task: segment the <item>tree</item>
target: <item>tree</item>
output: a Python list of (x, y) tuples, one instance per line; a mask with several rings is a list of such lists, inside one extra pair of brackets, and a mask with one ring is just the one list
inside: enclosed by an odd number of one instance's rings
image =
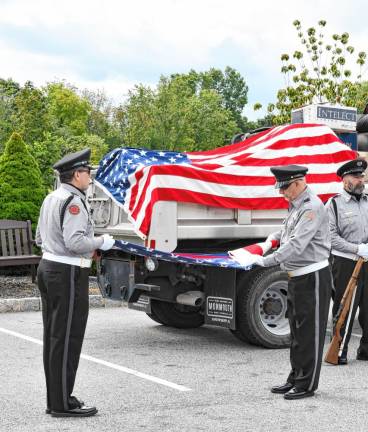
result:
[(137, 86), (130, 92), (126, 104), (122, 106), (119, 115), (124, 135), (124, 144), (128, 146), (183, 151), (203, 150), (223, 145), (229, 142), (232, 136), (238, 129), (231, 111), (224, 107), (223, 97), (213, 89), (203, 89), (198, 83), (196, 74), (193, 70), (189, 75), (181, 74), (168, 77), (161, 77), (156, 90), (151, 89), (142, 85)]
[(188, 89), (190, 89), (193, 94), (199, 95), (202, 90), (213, 90), (221, 97), (221, 105), (232, 114), (233, 120), (235, 120), (239, 129), (243, 129), (244, 123), (244, 119), (242, 116), (242, 112), (248, 100), (247, 96), (248, 88), (244, 79), (236, 70), (228, 66), (227, 65), (224, 72), (219, 69), (212, 68), (204, 72), (196, 72), (195, 70), (191, 70), (188, 74), (174, 74), (170, 76), (173, 79), (181, 78), (187, 82)]
[(20, 90), (20, 85), (11, 79), (5, 80), (0, 78), (0, 155), (3, 150), (5, 144), (14, 130), (13, 117), (16, 109), (15, 106), (15, 97)]
[(65, 148), (67, 148), (66, 140), (62, 137), (53, 135), (51, 132), (46, 132), (42, 141), (35, 141), (29, 148), (37, 161), (42, 177), (43, 184), (46, 191), (51, 190), (54, 183), (55, 177), (53, 167), (52, 169), (53, 164), (61, 158)]
[[(301, 46), (301, 50), (296, 50), (292, 55), (286, 54), (281, 55), (282, 66), (281, 71), (285, 77), (285, 88), (279, 90), (277, 94), (277, 102), (269, 104), (267, 110), (273, 117), (274, 124), (281, 124), (290, 121), (291, 110), (315, 102), (328, 102), (351, 106), (356, 106), (362, 102), (357, 98), (360, 93), (362, 75), (364, 72), (363, 67), (366, 61), (366, 53), (362, 51), (355, 55), (355, 49), (349, 43), (349, 34), (345, 32), (341, 34), (335, 34), (326, 42), (323, 30), (327, 22), (321, 19), (318, 23), (318, 28), (311, 27), (304, 31), (299, 20), (295, 20), (294, 23)], [(348, 65), (354, 57), (359, 70), (354, 74)], [(262, 104), (255, 104), (254, 109), (260, 109)]]
[(45, 190), (42, 184), (41, 174), (36, 161), (30, 153), (20, 135), (14, 132), (6, 144), (4, 152), (0, 159), (0, 219), (31, 220), (34, 225), (37, 221), (41, 204), (45, 194)]
[(47, 100), (43, 92), (35, 87), (29, 80), (19, 89), (14, 98), (13, 128), (20, 133), (26, 144), (33, 144), (34, 141), (42, 139), (45, 132), (50, 129), (49, 120), (49, 114), (47, 104)]
[(110, 150), (121, 145), (123, 140), (123, 135), (116, 117), (117, 111), (113, 106), (111, 101), (104, 92), (99, 90), (95, 91), (91, 91), (86, 89), (82, 93), (82, 97), (89, 101), (91, 108), (87, 121), (87, 132), (92, 135), (96, 135), (105, 140), (109, 150)]
[(65, 137), (82, 135), (87, 132), (87, 122), (92, 108), (90, 102), (85, 98), (81, 97), (77, 94), (76, 89), (59, 82), (48, 84), (44, 90), (47, 96), (48, 109), (51, 119), (53, 132)]

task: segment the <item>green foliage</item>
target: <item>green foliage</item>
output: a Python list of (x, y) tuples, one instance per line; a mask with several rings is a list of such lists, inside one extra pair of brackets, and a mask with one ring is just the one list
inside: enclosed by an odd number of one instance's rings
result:
[(203, 72), (197, 72), (192, 70), (187, 74), (175, 74), (171, 75), (171, 79), (177, 79), (179, 78), (185, 81), (189, 91), (193, 94), (199, 95), (203, 90), (214, 90), (220, 97), (222, 107), (229, 111), (232, 115), (233, 120), (235, 120), (239, 128), (242, 129), (244, 121), (242, 116), (242, 112), (248, 100), (247, 96), (248, 88), (244, 79), (236, 70), (228, 66), (227, 65), (224, 72), (219, 69), (213, 68)]
[(14, 132), (5, 146), (5, 150), (0, 159), (0, 219), (8, 219), (25, 220), (30, 219), (34, 225), (37, 221), (41, 204), (45, 194), (45, 190), (42, 184), (41, 174), (36, 161), (30, 153), (20, 135)]
[(15, 97), (20, 89), (19, 84), (10, 79), (6, 80), (0, 78), (0, 155), (3, 150), (5, 143), (9, 138), (11, 134), (14, 129), (13, 121), (13, 117), (16, 110), (15, 103)]
[[(42, 178), (42, 186), (47, 191), (52, 189), (54, 180), (53, 164), (66, 154), (90, 146), (92, 150), (92, 163), (96, 164), (108, 151), (120, 146), (144, 147), (182, 151), (205, 150), (228, 143), (233, 135), (243, 129), (247, 119), (241, 116), (247, 100), (248, 87), (239, 72), (227, 66), (224, 71), (213, 68), (204, 72), (191, 71), (186, 74), (176, 74), (161, 78), (155, 90), (141, 85), (135, 86), (129, 93), (127, 102), (115, 107), (102, 91), (80, 90), (64, 82), (53, 82), (37, 89), (30, 81), (21, 85), (10, 79), (0, 79), (0, 157), (7, 162), (17, 141), (25, 144), (28, 156), (38, 162), (39, 172), (35, 162), (24, 162), (25, 167), (32, 166)], [(22, 195), (26, 188), (19, 191), (13, 187), (13, 182), (23, 181), (23, 170), (17, 164), (17, 176), (2, 170), (2, 179), (7, 179), (1, 186), (1, 192), (14, 199), (2, 204), (1, 211), (11, 217), (25, 218), (29, 211), (23, 208), (33, 208), (32, 213), (37, 213), (31, 202), (38, 202), (38, 187), (34, 186), (35, 172), (30, 183), (35, 191), (35, 201), (33, 192)], [(9, 149), (4, 152), (5, 144), (8, 140)]]
[(91, 158), (90, 162), (96, 165), (108, 151), (108, 147), (103, 139), (96, 135), (84, 134), (80, 136), (75, 136), (71, 137), (64, 141), (61, 151), (61, 157), (69, 153), (78, 151), (83, 149), (87, 147), (91, 147)]
[(39, 166), (42, 177), (43, 185), (47, 191), (51, 190), (53, 186), (55, 177), (53, 167), (52, 169), (53, 164), (61, 158), (63, 153), (62, 153), (66, 147), (65, 138), (53, 135), (49, 132), (47, 132), (44, 137), (43, 141), (35, 141), (32, 146), (29, 146), (30, 150), (37, 161)]
[[(211, 83), (203, 84), (204, 75), (199, 75), (194, 70), (187, 74), (179, 74), (161, 78), (155, 91), (142, 85), (135, 87), (129, 94), (128, 100), (119, 113), (123, 125), (124, 141), (125, 145), (133, 147), (142, 147), (180, 151), (189, 151), (210, 149), (228, 142), (232, 136), (238, 129), (233, 113), (225, 105), (225, 101), (222, 95), (212, 87), (215, 80)], [(209, 81), (210, 76), (205, 75)]]
[[(345, 32), (341, 34), (335, 34), (331, 36), (331, 40), (327, 41), (324, 32), (326, 21), (320, 20), (317, 27), (313, 27), (303, 30), (300, 20), (292, 22), (296, 29), (301, 48), (290, 55), (286, 53), (281, 55), (282, 66), (281, 71), (285, 77), (285, 87), (277, 92), (277, 103), (269, 104), (267, 110), (273, 117), (274, 124), (281, 124), (290, 122), (291, 110), (311, 103), (320, 102), (336, 103), (349, 106), (360, 106), (366, 102), (366, 97), (361, 101), (365, 87), (361, 81), (366, 58), (366, 52), (360, 52), (355, 55), (355, 61), (358, 66), (358, 71), (355, 77), (349, 65), (354, 59), (355, 49), (349, 43), (349, 34)], [(256, 104), (255, 109), (259, 109), (261, 104)]]
[(44, 131), (49, 130), (49, 115), (46, 98), (42, 91), (34, 87), (32, 83), (28, 81), (17, 93), (14, 98), (14, 105), (15, 109), (13, 115), (13, 124), (14, 130), (19, 131), (26, 144), (31, 144), (36, 140), (43, 136)]
[(91, 105), (87, 99), (81, 97), (76, 93), (76, 89), (68, 87), (63, 83), (49, 83), (45, 90), (47, 94), (48, 109), (51, 117), (53, 128), (58, 131), (58, 134), (64, 136), (81, 135), (87, 132), (87, 122), (92, 109)]
[(273, 118), (271, 115), (267, 115), (263, 118), (258, 119), (255, 121), (247, 121), (245, 122), (243, 132), (250, 132), (262, 127), (269, 127), (273, 126)]

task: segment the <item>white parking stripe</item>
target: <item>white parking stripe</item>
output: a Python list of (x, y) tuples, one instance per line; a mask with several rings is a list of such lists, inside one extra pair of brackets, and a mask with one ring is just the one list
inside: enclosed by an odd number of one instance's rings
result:
[[(109, 367), (113, 369), (151, 381), (182, 392), (191, 391), (191, 389), (187, 387), (170, 382), (163, 379), (159, 378), (128, 368), (109, 362), (87, 355), (83, 354), (80, 357), (86, 360)], [(43, 342), (40, 340), (0, 327), (0, 332), (34, 343), (39, 345), (43, 345)]]

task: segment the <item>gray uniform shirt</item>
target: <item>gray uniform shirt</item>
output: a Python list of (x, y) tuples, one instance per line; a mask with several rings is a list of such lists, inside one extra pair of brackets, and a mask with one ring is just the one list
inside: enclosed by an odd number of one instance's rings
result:
[[(36, 234), (36, 244), (41, 247), (43, 252), (46, 252), (61, 256), (91, 258), (95, 249), (99, 248), (103, 242), (102, 237), (94, 238), (93, 222), (90, 215), (88, 204), (85, 199), (85, 195), (79, 190), (71, 185), (62, 183), (60, 187), (48, 195), (43, 202), (40, 212)], [(64, 216), (63, 226), (61, 229), (60, 216), (62, 208), (71, 195), (72, 199), (66, 208)]]
[(343, 192), (332, 199), (336, 202), (337, 217), (331, 198), (327, 205), (329, 217), (329, 225), (331, 234), (332, 254), (343, 256), (357, 260), (358, 244), (368, 242), (368, 197), (364, 192), (359, 201), (343, 189)]
[(328, 214), (321, 200), (307, 187), (289, 206), (289, 211), (282, 228), (279, 232), (273, 234), (276, 239), (280, 241), (280, 248), (271, 254), (265, 257), (264, 262), (266, 267), (279, 264), (282, 270), (290, 271), (323, 261), (329, 258), (331, 244), (330, 239), (328, 220)]

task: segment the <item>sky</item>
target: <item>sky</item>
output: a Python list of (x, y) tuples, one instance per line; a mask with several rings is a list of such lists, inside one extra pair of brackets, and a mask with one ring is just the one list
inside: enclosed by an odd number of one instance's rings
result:
[(191, 69), (205, 71), (212, 67), (223, 69), (228, 65), (240, 72), (249, 87), (248, 100), (244, 113), (250, 120), (260, 117), (263, 112), (253, 112), (254, 102), (268, 103), (276, 100), (276, 91), (284, 86), (280, 57), (283, 52), (291, 53), (299, 47), (296, 32), (292, 23), (296, 18), (301, 21), (304, 28), (315, 26), (321, 18), (327, 20), (326, 35), (345, 32), (350, 33), (350, 43), (359, 51), (368, 51), (367, 9), (362, 0), (277, 0), (248, 1), (244, 0), (67, 0), (0, 0), (0, 78), (11, 78), (22, 84), (28, 79), (38, 86), (57, 80), (65, 80), (81, 89), (102, 90), (117, 104), (126, 98), (128, 90), (141, 83), (155, 87), (161, 75), (187, 72)]

